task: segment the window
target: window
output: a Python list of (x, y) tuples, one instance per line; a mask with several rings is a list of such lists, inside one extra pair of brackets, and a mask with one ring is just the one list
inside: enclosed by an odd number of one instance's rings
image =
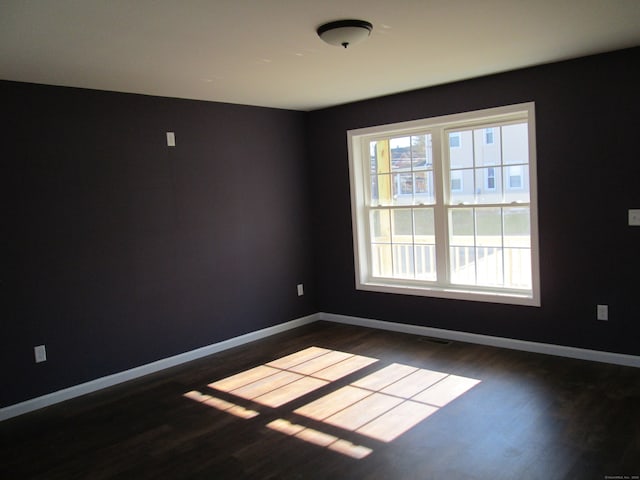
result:
[(494, 167), (490, 167), (486, 169), (486, 187), (484, 187), (488, 190), (495, 190), (496, 188), (495, 169)]
[(539, 289), (535, 161), (534, 103), (512, 106), (348, 131), (357, 288), (364, 290), (540, 306)]
[(451, 174), (451, 191), (454, 192), (462, 192), (463, 190), (463, 181), (461, 173), (458, 171), (452, 171)]
[(493, 145), (494, 143), (494, 128), (486, 128), (484, 134), (484, 139), (485, 145)]
[(523, 173), (522, 166), (509, 166), (508, 187), (510, 189), (523, 189)]
[(449, 136), (449, 144), (450, 148), (460, 148), (461, 146), (461, 142), (462, 142), (460, 133), (451, 133)]

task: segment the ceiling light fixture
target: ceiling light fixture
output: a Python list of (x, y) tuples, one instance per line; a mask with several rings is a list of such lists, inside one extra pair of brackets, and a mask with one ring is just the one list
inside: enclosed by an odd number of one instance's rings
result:
[(358, 43), (368, 38), (373, 27), (371, 23), (361, 20), (351, 20), (341, 20), (328, 23), (318, 27), (317, 34), (322, 40), (331, 45), (347, 47), (353, 44)]

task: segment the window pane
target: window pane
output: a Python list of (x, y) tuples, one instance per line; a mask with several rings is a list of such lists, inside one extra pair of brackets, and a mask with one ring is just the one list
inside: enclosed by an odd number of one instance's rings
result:
[(414, 173), (414, 204), (431, 204), (435, 203), (433, 180), (433, 171), (423, 171), (421, 172)]
[(530, 239), (530, 219), (529, 208), (504, 208), (504, 216), (503, 220), (504, 224), (504, 247), (519, 247), (530, 248), (531, 244)]
[(394, 204), (399, 205), (408, 205), (413, 203), (413, 175), (410, 171), (406, 173), (392, 174), (393, 188), (393, 194)]
[(503, 161), (504, 164), (526, 164), (529, 162), (528, 153), (528, 123), (519, 123), (521, 124), (508, 125), (502, 126), (502, 139)]
[(435, 237), (434, 214), (433, 209), (427, 208), (417, 208), (413, 210), (414, 226), (415, 233), (414, 234), (414, 242), (418, 244), (435, 244)]
[(530, 249), (518, 248), (505, 248), (504, 253), (505, 274), (504, 287), (530, 289), (532, 286), (531, 253)]
[(385, 140), (374, 142), (371, 143), (376, 147), (372, 149), (371, 169), (373, 173), (390, 173), (389, 145), (389, 141)]
[(500, 208), (475, 208), (476, 224), (476, 246), (483, 246), (502, 247), (502, 213)]
[(369, 165), (370, 173), (373, 175), (377, 173), (378, 169), (377, 151), (376, 147), (378, 142), (369, 142)]
[(394, 277), (399, 278), (414, 278), (414, 266), (413, 245), (409, 244), (393, 244), (393, 269)]
[(390, 232), (390, 215), (388, 210), (373, 210), (371, 213), (371, 241), (377, 243), (390, 243), (391, 239)]
[(421, 170), (432, 167), (431, 142), (431, 134), (426, 134), (422, 135), (415, 135), (411, 136), (411, 141), (412, 163), (413, 170)]
[(402, 137), (400, 138), (392, 138), (390, 141), (391, 163), (391, 167), (393, 171), (410, 171), (412, 162), (411, 157), (411, 141), (410, 137)]
[[(475, 166), (500, 165), (501, 161), (500, 134), (500, 128), (482, 128), (474, 130), (474, 142)], [(491, 142), (487, 142), (488, 138), (492, 140)]]
[(486, 189), (489, 190), (495, 190), (496, 188), (496, 175), (495, 168), (487, 168), (486, 170), (485, 177)]
[(502, 180), (501, 176), (502, 170), (500, 167), (490, 167), (486, 168), (480, 168), (475, 170), (476, 178), (476, 194), (475, 201), (478, 203), (500, 203), (503, 201), (502, 184)]
[(463, 209), (450, 209), (449, 214), (450, 244), (453, 246), (474, 246), (474, 220), (473, 209), (469, 208)]
[(510, 173), (509, 176), (509, 188), (514, 189), (521, 189), (523, 185), (522, 180), (522, 175), (521, 173), (515, 174), (516, 175)]
[(415, 245), (414, 260), (415, 258), (415, 278), (423, 280), (435, 281), (437, 279), (436, 266), (436, 251), (434, 245)]
[(464, 170), (452, 170), (450, 173), (451, 182), (450, 204), (473, 203), (475, 199), (474, 188), (474, 169), (466, 169)]
[(503, 252), (501, 248), (493, 247), (476, 247), (476, 271), (477, 277), (476, 282), (478, 285), (489, 286), (501, 286), (503, 283)]
[(372, 244), (372, 275), (378, 277), (392, 277), (392, 263), (391, 244)]
[(452, 171), (450, 175), (450, 184), (451, 192), (461, 192), (463, 187), (462, 172), (458, 170), (456, 171)]
[(411, 209), (397, 209), (392, 211), (392, 243), (413, 243), (413, 231), (412, 214)]
[(419, 279), (433, 281), (437, 280), (436, 262), (434, 209), (429, 208), (418, 208), (413, 209), (414, 229), (414, 243), (415, 277)]
[(467, 247), (450, 247), (450, 268), (451, 282), (457, 284), (465, 284), (472, 285), (476, 283), (475, 270), (475, 251), (474, 247), (471, 246)]
[(449, 132), (448, 136), (449, 142), (449, 158), (451, 168), (462, 168), (473, 167), (473, 149), (472, 130), (467, 131), (453, 132)]
[(371, 205), (389, 205), (392, 203), (391, 198), (391, 182), (390, 175), (376, 175), (372, 176), (371, 195)]
[(527, 167), (522, 165), (515, 165), (513, 166), (506, 166), (503, 171), (505, 188), (505, 202), (510, 203), (516, 201), (528, 203), (530, 201), (529, 188), (529, 172)]
[(485, 144), (489, 145), (494, 143), (495, 141), (495, 129), (493, 128), (485, 128), (484, 131), (484, 136)]

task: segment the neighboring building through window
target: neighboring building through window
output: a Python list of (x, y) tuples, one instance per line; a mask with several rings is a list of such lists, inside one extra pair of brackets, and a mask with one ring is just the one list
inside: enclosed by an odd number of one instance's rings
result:
[(461, 146), (461, 142), (462, 142), (460, 133), (451, 133), (449, 137), (449, 144), (450, 148), (460, 148)]
[(493, 145), (494, 143), (494, 128), (486, 128), (485, 131), (485, 135), (484, 139), (485, 145)]
[(454, 192), (462, 192), (463, 190), (463, 180), (462, 175), (460, 171), (455, 171), (455, 170), (451, 172), (450, 177), (451, 191)]
[(490, 167), (486, 169), (486, 189), (492, 191), (496, 189), (495, 167)]
[(540, 305), (539, 289), (535, 163), (534, 104), (530, 103), (513, 106), (348, 131), (357, 285), (358, 289), (398, 293), (532, 305)]
[(509, 166), (508, 187), (510, 189), (523, 189), (523, 171), (521, 166)]

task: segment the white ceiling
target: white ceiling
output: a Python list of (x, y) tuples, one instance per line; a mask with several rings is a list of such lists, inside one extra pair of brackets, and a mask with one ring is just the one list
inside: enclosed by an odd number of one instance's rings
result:
[[(0, 0), (0, 79), (301, 110), (309, 110), (539, 64), (640, 45), (640, 0), (40, 0)], [(321, 23), (346, 18), (359, 18), (375, 25), (368, 41), (345, 49), (324, 44), (314, 32)]]

